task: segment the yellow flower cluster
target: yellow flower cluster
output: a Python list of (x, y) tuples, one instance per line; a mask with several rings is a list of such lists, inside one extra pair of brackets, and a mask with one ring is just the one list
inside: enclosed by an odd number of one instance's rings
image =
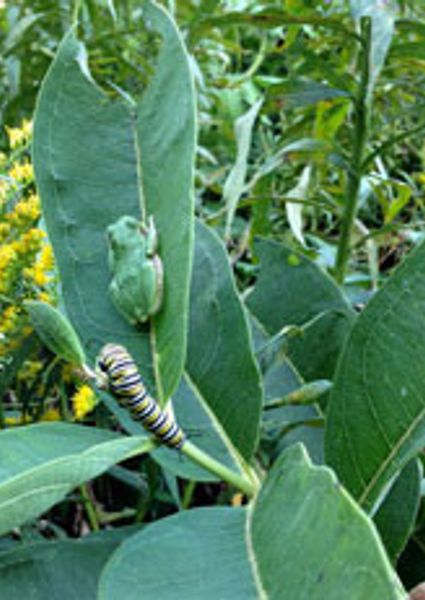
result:
[(28, 198), (23, 199), (17, 203), (13, 211), (5, 215), (7, 223), (17, 228), (21, 228), (38, 220), (40, 216), (40, 202), (38, 196), (32, 193)]
[(31, 137), (32, 129), (32, 122), (25, 119), (22, 123), (20, 128), (12, 128), (6, 127), (6, 131), (9, 139), (10, 148), (14, 149), (27, 143)]
[(79, 388), (72, 398), (73, 406), (73, 410), (76, 420), (80, 420), (84, 418), (87, 414), (93, 410), (96, 404), (96, 397), (93, 391), (89, 386), (85, 384), (79, 387)]
[[(54, 264), (52, 250), (47, 241), (45, 232), (37, 227), (41, 212), (39, 199), (35, 193), (33, 183), (33, 168), (26, 155), (27, 151), (25, 145), (29, 142), (31, 134), (31, 123), (25, 120), (20, 128), (6, 128), (10, 145), (13, 150), (13, 163), (4, 155), (0, 155), (0, 356), (6, 356), (21, 343), (30, 330), (27, 316), (21, 305), (27, 299), (40, 299), (51, 302), (54, 297), (55, 283)], [(27, 361), (23, 366), (23, 374), (29, 368)]]
[[(28, 414), (11, 414), (13, 415), (6, 416), (4, 420), (5, 425), (11, 427), (25, 425), (33, 422), (33, 418)], [(57, 421), (61, 420), (61, 415), (59, 410), (55, 407), (49, 407), (44, 411), (39, 420), (42, 421)]]
[(26, 184), (30, 183), (33, 179), (33, 166), (28, 162), (27, 161), (20, 163), (18, 162), (14, 163), (8, 173), (9, 177), (13, 180), (11, 185), (15, 188), (19, 186), (16, 184)]
[(19, 308), (13, 305), (10, 305), (4, 309), (0, 316), (0, 331), (5, 334), (12, 332), (17, 326), (21, 312)]
[(42, 287), (47, 285), (51, 281), (54, 267), (54, 259), (51, 245), (46, 243), (42, 248), (37, 260), (33, 266), (26, 268), (24, 272), (25, 276), (31, 279), (37, 286)]

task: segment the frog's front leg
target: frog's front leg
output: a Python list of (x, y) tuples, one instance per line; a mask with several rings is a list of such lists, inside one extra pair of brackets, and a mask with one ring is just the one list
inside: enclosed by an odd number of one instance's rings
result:
[(144, 232), (146, 243), (146, 255), (150, 257), (154, 257), (158, 250), (158, 236), (154, 222), (153, 216), (151, 215), (148, 220), (148, 227), (144, 226)]

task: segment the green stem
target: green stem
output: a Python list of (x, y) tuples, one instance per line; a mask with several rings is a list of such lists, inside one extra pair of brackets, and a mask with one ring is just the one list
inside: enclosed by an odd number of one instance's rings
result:
[(197, 482), (193, 480), (192, 480), (187, 483), (187, 484), (185, 488), (183, 497), (182, 502), (182, 508), (184, 509), (188, 509), (191, 503), (193, 496), (193, 495)]
[(75, 0), (75, 4), (73, 9), (72, 18), (72, 25), (74, 26), (78, 26), (79, 16), (83, 3), (83, 0)]
[(359, 58), (361, 73), (358, 96), (355, 101), (354, 112), (354, 128), (353, 151), (347, 176), (347, 182), (345, 198), (345, 204), (340, 237), (338, 247), (335, 270), (335, 277), (338, 283), (343, 284), (350, 256), (350, 246), (358, 205), (359, 191), (363, 169), (363, 159), (368, 137), (369, 114), (370, 108), (370, 58), (371, 36), (371, 21), (369, 17), (361, 18), (361, 25), (362, 45)]
[(87, 484), (83, 484), (79, 487), (82, 500), (83, 504), (86, 511), (90, 526), (93, 531), (99, 531), (100, 527), (99, 522), (96, 511), (93, 501), (90, 496), (87, 486)]
[(190, 459), (212, 473), (216, 475), (221, 479), (225, 481), (239, 489), (250, 498), (254, 496), (256, 493), (258, 485), (247, 478), (236, 473), (221, 463), (217, 461), (189, 441), (186, 441), (181, 449), (181, 452)]
[(251, 79), (259, 69), (263, 62), (266, 57), (267, 51), (267, 38), (264, 34), (262, 38), (261, 37), (260, 47), (257, 55), (250, 67), (243, 73), (233, 82), (227, 87), (234, 88)]

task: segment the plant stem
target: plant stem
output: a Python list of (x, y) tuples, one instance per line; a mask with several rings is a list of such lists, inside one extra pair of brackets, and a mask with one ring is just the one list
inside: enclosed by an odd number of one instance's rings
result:
[(368, 16), (361, 19), (361, 20), (361, 30), (362, 44), (359, 58), (361, 74), (359, 89), (354, 108), (354, 133), (352, 157), (347, 175), (347, 181), (344, 210), (335, 268), (335, 277), (338, 283), (343, 284), (350, 255), (350, 246), (358, 205), (359, 190), (363, 171), (363, 159), (368, 136), (370, 104), (370, 59), (371, 37), (371, 20)]
[(189, 458), (207, 470), (216, 475), (221, 479), (236, 487), (249, 497), (252, 498), (255, 494), (257, 490), (257, 485), (249, 479), (233, 471), (207, 454), (199, 448), (189, 441), (186, 441), (180, 451)]
[(83, 0), (75, 0), (75, 2), (72, 14), (72, 24), (74, 27), (78, 25), (79, 19), (79, 15), (82, 8), (83, 2)]
[(186, 485), (182, 501), (182, 508), (184, 509), (188, 509), (191, 503), (193, 496), (193, 494), (197, 484), (197, 482), (193, 480), (190, 480)]
[(88, 489), (87, 484), (82, 484), (80, 487), (80, 492), (82, 499), (83, 504), (87, 514), (88, 519), (90, 526), (93, 531), (99, 531), (100, 527), (99, 522), (94, 504), (90, 496)]

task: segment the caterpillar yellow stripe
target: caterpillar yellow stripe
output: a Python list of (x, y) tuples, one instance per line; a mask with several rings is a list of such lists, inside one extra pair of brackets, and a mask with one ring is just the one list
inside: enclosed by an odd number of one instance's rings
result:
[(141, 421), (142, 425), (170, 448), (181, 449), (186, 440), (186, 435), (171, 415), (162, 410), (157, 403), (148, 393), (143, 383), (134, 360), (125, 348), (117, 344), (108, 344), (102, 348), (97, 361), (97, 365), (100, 371), (107, 376), (109, 389), (117, 398), (121, 404), (125, 405), (136, 419)]

